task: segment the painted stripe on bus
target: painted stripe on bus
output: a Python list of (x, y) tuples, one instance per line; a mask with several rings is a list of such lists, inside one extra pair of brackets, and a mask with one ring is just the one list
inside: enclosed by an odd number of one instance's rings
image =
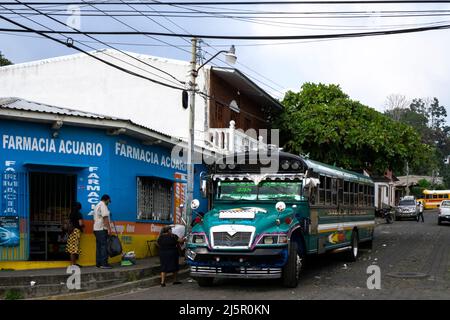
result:
[(375, 225), (375, 221), (371, 220), (373, 221), (359, 221), (351, 222), (339, 223), (323, 224), (319, 224), (318, 229), (319, 233), (321, 233), (338, 230), (351, 229), (356, 226), (360, 227), (364, 226), (365, 227), (373, 226)]

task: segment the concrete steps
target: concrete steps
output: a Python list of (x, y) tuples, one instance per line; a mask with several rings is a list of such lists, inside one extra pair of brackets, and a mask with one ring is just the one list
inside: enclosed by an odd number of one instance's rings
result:
[[(159, 258), (153, 258), (138, 260), (136, 265), (125, 267), (115, 264), (113, 269), (99, 269), (95, 267), (85, 267), (81, 268), (81, 290), (68, 290), (66, 283), (68, 278), (71, 274), (67, 274), (65, 268), (38, 270), (14, 271), (0, 271), (0, 299), (13, 298), (18, 299), (24, 299), (63, 295), (67, 295), (75, 292), (79, 293), (117, 286), (126, 283), (135, 282), (140, 280), (157, 276), (160, 269)], [(185, 266), (180, 263), (180, 267)], [(34, 282), (33, 286), (30, 282)]]

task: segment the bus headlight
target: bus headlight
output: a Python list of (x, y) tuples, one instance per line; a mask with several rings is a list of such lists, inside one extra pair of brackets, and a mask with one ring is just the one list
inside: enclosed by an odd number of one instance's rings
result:
[(276, 244), (286, 244), (288, 241), (287, 235), (266, 235), (268, 236), (263, 236), (259, 242), (259, 244), (269, 245)]
[(282, 201), (278, 202), (277, 202), (275, 206), (277, 211), (281, 213), (282, 212), (286, 209), (286, 204)]
[(189, 243), (194, 244), (205, 244), (206, 242), (205, 235), (201, 234), (194, 234), (189, 237)]
[(203, 235), (194, 235), (193, 238), (193, 243), (198, 244), (205, 244), (205, 236)]

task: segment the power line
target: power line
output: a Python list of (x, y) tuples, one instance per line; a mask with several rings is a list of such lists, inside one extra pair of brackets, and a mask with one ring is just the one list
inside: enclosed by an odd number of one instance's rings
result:
[[(132, 59), (144, 64), (149, 67), (169, 76), (173, 79), (177, 81), (175, 84), (185, 84), (179, 80), (171, 74), (146, 62), (139, 59), (131, 55), (112, 46), (96, 38), (89, 35), (85, 35), (82, 31), (76, 29), (54, 18), (49, 16), (37, 9), (35, 9), (27, 5), (25, 5), (36, 12), (64, 26), (68, 26), (71, 30), (80, 31), (81, 33), (89, 38), (110, 48), (116, 50)], [(145, 72), (147, 72), (153, 75), (161, 78), (167, 81), (174, 83), (170, 79), (166, 79), (139, 67), (120, 59), (117, 59), (127, 64), (137, 68)], [(34, 20), (27, 18), (29, 20), (36, 23)], [(16, 0), (16, 2), (20, 3), (20, 1)]]
[[(30, 33), (35, 33), (60, 44), (67, 46), (87, 55), (103, 63), (126, 73), (149, 81), (153, 83), (157, 84), (174, 89), (182, 91), (186, 89), (180, 87), (174, 86), (145, 76), (126, 69), (108, 61), (104, 60), (96, 55), (86, 51), (73, 44), (59, 40), (50, 36), (42, 31), (33, 29), (26, 26), (15, 21), (0, 15), (0, 19), (1, 19), (17, 26)], [(51, 33), (59, 33), (52, 30)]]
[[(364, 32), (324, 34), (300, 35), (216, 35), (190, 34), (162, 33), (164, 32), (139, 31), (83, 31), (82, 34), (97, 35), (118, 35), (122, 36), (129, 35), (148, 35), (168, 37), (180, 37), (189, 38), (193, 37), (207, 39), (251, 40), (287, 40), (320, 39), (344, 38), (389, 35), (422, 32), (436, 30), (442, 30), (449, 29), (450, 25), (446, 24), (447, 25), (432, 26), (401, 29)], [(81, 32), (73, 31), (57, 31), (35, 30), (45, 34), (53, 34), (57, 33), (68, 34), (81, 34)], [(20, 29), (0, 28), (0, 31), (9, 32), (29, 33), (34, 31)]]
[[(335, 0), (337, 1), (209, 1), (201, 2), (197, 1), (175, 2), (162, 2), (140, 3), (142, 5), (150, 4), (154, 6), (175, 5), (183, 5), (196, 6), (211, 5), (234, 6), (268, 5), (333, 5), (338, 4), (342, 5), (369, 4), (416, 4), (433, 3), (437, 4), (442, 3), (450, 3), (450, 0), (378, 0), (356, 1), (349, 0), (343, 1)], [(25, 2), (30, 5), (80, 5), (85, 4), (84, 2), (74, 1), (68, 2)], [(122, 3), (113, 1), (106, 3), (99, 3), (94, 1), (90, 1), (89, 4), (100, 5), (98, 4), (107, 5), (117, 5)], [(8, 2), (0, 2), (0, 5), (15, 5)], [(127, 1), (128, 4), (140, 5), (138, 3)]]

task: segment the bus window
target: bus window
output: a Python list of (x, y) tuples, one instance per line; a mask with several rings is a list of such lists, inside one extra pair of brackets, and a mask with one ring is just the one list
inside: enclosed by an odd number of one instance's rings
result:
[(364, 204), (364, 186), (360, 184), (359, 185), (359, 191), (358, 204), (359, 206), (363, 206)]
[(371, 193), (370, 205), (372, 208), (375, 204), (375, 200), (374, 189), (375, 191), (374, 187), (370, 187), (370, 195)]
[(444, 194), (443, 197), (444, 199), (448, 199), (449, 195), (448, 194)]
[(433, 199), (437, 199), (437, 194), (433, 194)]
[(325, 196), (325, 200), (326, 204), (331, 204), (332, 184), (331, 181), (332, 179), (330, 177), (326, 177), (326, 185)]
[(350, 197), (350, 203), (349, 203), (352, 207), (355, 203), (354, 190), (354, 183), (352, 182), (348, 185), (350, 185), (349, 193)]
[(320, 204), (325, 204), (325, 177), (321, 175), (320, 177), (319, 192), (318, 199), (317, 203)]
[(332, 203), (333, 205), (337, 205), (337, 196), (338, 190), (337, 183), (337, 179), (332, 179), (332, 189), (331, 187), (332, 195)]
[(349, 183), (348, 181), (344, 181), (344, 202), (343, 200), (344, 205), (348, 205), (349, 203)]
[(369, 197), (368, 190), (369, 187), (366, 185), (364, 185), (364, 205), (367, 206), (368, 206), (369, 201), (368, 198)]

